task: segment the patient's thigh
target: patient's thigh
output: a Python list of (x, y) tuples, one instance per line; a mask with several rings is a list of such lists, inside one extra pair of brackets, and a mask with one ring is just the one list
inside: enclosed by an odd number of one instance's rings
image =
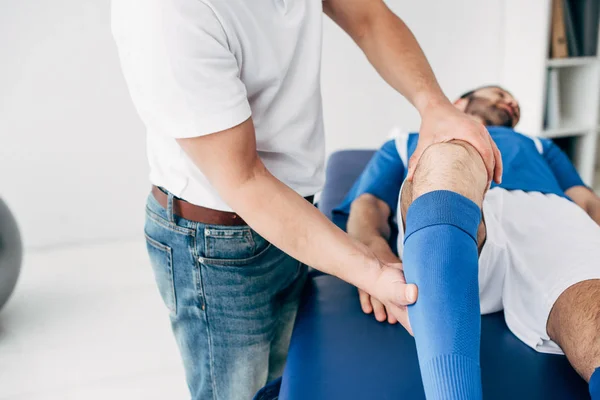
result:
[[(402, 228), (401, 232), (405, 232), (406, 226), (406, 217), (409, 206), (411, 205), (414, 199), (413, 194), (413, 182), (405, 181), (401, 188), (400, 198), (401, 220), (397, 222), (402, 224), (403, 230)], [(486, 227), (484, 218), (482, 216), (482, 220), (479, 226), (477, 237), (478, 243), (478, 248), (480, 253), (485, 243), (486, 235)]]

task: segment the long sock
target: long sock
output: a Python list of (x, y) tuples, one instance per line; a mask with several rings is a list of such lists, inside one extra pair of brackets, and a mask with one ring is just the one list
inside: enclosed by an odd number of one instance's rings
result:
[(591, 377), (589, 384), (589, 389), (591, 397), (592, 400), (600, 400), (600, 367), (597, 367)]
[(481, 327), (478, 282), (478, 262), (477, 231), (482, 216), (478, 206), (466, 197), (450, 191), (434, 191), (418, 197), (408, 209), (403, 254), (404, 269), (407, 282), (416, 284), (419, 291), (417, 303), (409, 307), (409, 319), (415, 337), (421, 373), (427, 400), (446, 400), (481, 399), (480, 342)]

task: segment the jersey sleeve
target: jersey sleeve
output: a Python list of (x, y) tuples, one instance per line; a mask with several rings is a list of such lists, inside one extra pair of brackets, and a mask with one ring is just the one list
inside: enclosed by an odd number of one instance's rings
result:
[(543, 156), (553, 173), (563, 191), (565, 191), (574, 186), (586, 186), (573, 164), (565, 153), (550, 139), (541, 139), (543, 150)]
[(390, 140), (383, 145), (374, 155), (341, 204), (333, 210), (334, 212), (349, 215), (352, 202), (361, 195), (368, 193), (384, 201), (390, 208), (392, 216), (396, 213), (397, 206), (400, 188), (406, 173), (404, 164), (397, 150), (396, 145), (394, 140)]
[(147, 6), (137, 6), (137, 12), (127, 12), (127, 20), (119, 25), (127, 28), (113, 29), (124, 73), (134, 104), (145, 123), (161, 134), (176, 138), (197, 137), (221, 131), (238, 125), (250, 117), (251, 111), (245, 86), (240, 78), (239, 60), (230, 48), (225, 27), (211, 8), (201, 0), (176, 0), (164, 2), (153, 2)]

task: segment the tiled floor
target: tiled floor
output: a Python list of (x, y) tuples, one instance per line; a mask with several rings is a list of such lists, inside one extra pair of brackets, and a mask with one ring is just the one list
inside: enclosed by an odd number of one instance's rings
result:
[(156, 288), (142, 241), (137, 241), (40, 251), (26, 255), (21, 277), (14, 295), (0, 314), (0, 400), (80, 400), (189, 399), (175, 343), (170, 331), (168, 317)]

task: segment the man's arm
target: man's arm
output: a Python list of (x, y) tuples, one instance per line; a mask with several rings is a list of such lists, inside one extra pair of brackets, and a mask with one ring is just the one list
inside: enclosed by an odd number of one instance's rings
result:
[(567, 196), (568, 196), (579, 206), (600, 226), (600, 197), (590, 189), (584, 186), (574, 186), (565, 192)]
[[(347, 225), (347, 231), (349, 235), (367, 246), (381, 261), (392, 264), (401, 264), (400, 260), (393, 252), (388, 243), (391, 234), (391, 230), (388, 221), (391, 214), (390, 208), (386, 202), (369, 193), (365, 193), (352, 202)], [(375, 317), (380, 323), (387, 319), (390, 324), (395, 324), (398, 320), (394, 315), (386, 312), (385, 306), (378, 300), (359, 288), (359, 296), (362, 310), (367, 314), (374, 313)], [(410, 331), (408, 323), (404, 326)]]
[(348, 234), (371, 249), (380, 260), (390, 263), (400, 263), (399, 259), (392, 251), (388, 243), (391, 234), (391, 230), (388, 221), (391, 214), (390, 208), (384, 201), (369, 193), (365, 193), (354, 200), (351, 206), (350, 212), (347, 224), (347, 230)]
[(483, 125), (469, 118), (454, 107), (444, 95), (423, 52), (409, 29), (385, 4), (382, 0), (325, 0), (323, 4), (324, 12), (352, 37), (382, 77), (416, 107), (422, 118), (418, 147), (411, 158), (409, 165), (408, 179), (412, 180), (415, 166), (423, 151), (432, 144), (458, 139), (468, 142), (476, 148), (483, 158), (488, 174), (488, 178), (500, 183), (502, 171), (502, 162), (499, 151)]
[(596, 223), (600, 224), (600, 198), (591, 190), (585, 185), (575, 166), (564, 152), (550, 139), (541, 139), (544, 160), (546, 161), (559, 185), (566, 195), (570, 198), (585, 211)]
[(291, 189), (275, 178), (266, 168), (257, 154), (253, 120), (249, 119), (236, 127), (202, 137), (178, 139), (179, 144), (204, 174), (226, 203), (242, 217), (249, 225), (273, 244), (293, 257), (315, 268), (338, 277), (379, 298), (394, 315), (402, 314), (401, 307), (412, 302), (406, 301), (406, 289), (415, 286), (398, 284), (404, 277), (399, 269), (379, 261), (368, 247), (352, 239), (332, 223), (312, 205)]

